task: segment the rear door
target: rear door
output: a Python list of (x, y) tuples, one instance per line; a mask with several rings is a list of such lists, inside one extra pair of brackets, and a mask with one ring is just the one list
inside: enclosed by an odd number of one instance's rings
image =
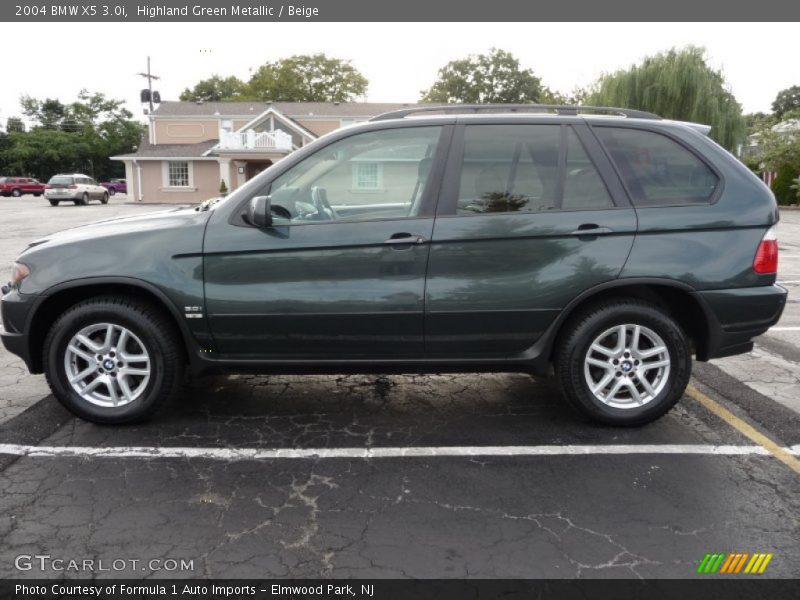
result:
[(426, 288), (426, 351), (432, 355), (512, 355), (521, 353), (534, 344), (569, 301), (588, 288), (617, 277), (626, 260), (636, 232), (637, 218), (597, 141), (580, 118), (561, 123), (545, 122), (522, 124), (469, 124), (460, 126), (454, 138), (432, 240)]

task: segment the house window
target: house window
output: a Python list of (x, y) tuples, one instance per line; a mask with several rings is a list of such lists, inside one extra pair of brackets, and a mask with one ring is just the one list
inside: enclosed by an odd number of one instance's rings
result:
[(170, 161), (168, 164), (168, 187), (189, 187), (189, 165), (187, 161)]
[(355, 162), (353, 165), (353, 187), (357, 190), (377, 190), (381, 188), (382, 180), (382, 164), (377, 162)]

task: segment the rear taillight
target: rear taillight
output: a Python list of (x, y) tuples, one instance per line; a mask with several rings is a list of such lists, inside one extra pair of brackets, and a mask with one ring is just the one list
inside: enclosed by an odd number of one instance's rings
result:
[(66, 186), (69, 189), (77, 189), (78, 186), (75, 184), (71, 184)]
[(764, 235), (758, 246), (753, 263), (753, 270), (759, 274), (777, 274), (778, 260), (777, 226), (772, 226)]

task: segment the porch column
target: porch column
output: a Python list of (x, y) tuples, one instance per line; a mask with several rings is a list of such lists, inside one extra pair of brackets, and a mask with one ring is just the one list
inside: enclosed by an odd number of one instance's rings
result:
[(237, 187), (243, 185), (246, 181), (246, 168), (247, 162), (238, 160), (233, 162), (236, 168), (237, 174)]
[[(230, 178), (230, 159), (226, 158), (219, 158), (220, 180), (224, 181), (227, 188), (230, 192), (233, 189), (231, 185)], [(218, 192), (219, 187), (218, 185), (217, 190)]]

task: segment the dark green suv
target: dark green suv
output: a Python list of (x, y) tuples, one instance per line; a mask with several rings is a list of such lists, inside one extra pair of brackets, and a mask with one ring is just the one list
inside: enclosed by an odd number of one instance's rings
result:
[(191, 372), (334, 373), (554, 372), (567, 399), (586, 415), (608, 424), (639, 425), (660, 417), (680, 399), (689, 379), (693, 354), (699, 361), (750, 351), (753, 339), (779, 320), (787, 292), (776, 284), (778, 211), (772, 194), (749, 170), (705, 135), (709, 128), (622, 109), (526, 106), (453, 106), (399, 111), (332, 133), (287, 157), (217, 203), (86, 225), (34, 242), (20, 255), (11, 283), (2, 290), (3, 343), (35, 373), (45, 372), (56, 397), (76, 415), (95, 422), (122, 423), (148, 416), (179, 389), (187, 364)]

